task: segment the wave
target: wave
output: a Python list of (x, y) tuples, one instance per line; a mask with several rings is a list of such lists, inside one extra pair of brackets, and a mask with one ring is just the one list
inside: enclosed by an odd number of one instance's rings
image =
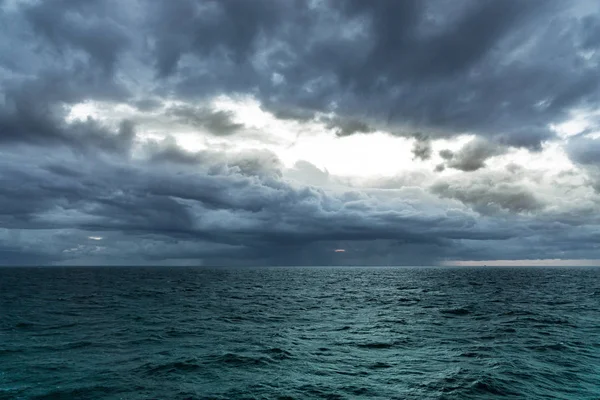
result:
[(29, 322), (21, 321), (19, 322), (18, 322), (13, 326), (17, 329), (31, 329), (36, 327), (37, 325), (33, 323)]
[(375, 370), (382, 369), (392, 368), (392, 365), (384, 362), (377, 362), (371, 365), (367, 368)]
[(184, 361), (176, 361), (160, 364), (159, 365), (153, 364), (145, 364), (142, 368), (144, 372), (151, 375), (158, 374), (167, 373), (190, 372), (197, 371), (203, 367), (194, 359), (189, 359)]
[(275, 347), (277, 348), (271, 348), (267, 350), (266, 350), (262, 352), (268, 354), (271, 358), (279, 360), (291, 359), (293, 357), (292, 353), (286, 350), (279, 348)]
[(532, 346), (528, 346), (529, 349), (539, 352), (554, 351), (565, 351), (569, 349), (569, 347), (562, 343), (554, 343), (552, 344), (545, 344)]
[(527, 317), (529, 318), (524, 318), (517, 321), (522, 321), (533, 322), (539, 325), (539, 326), (556, 325), (567, 326), (572, 327), (576, 327), (574, 324), (567, 319), (559, 318), (541, 318)]
[(471, 314), (471, 311), (465, 308), (454, 308), (450, 309), (443, 309), (439, 311), (443, 314), (457, 315), (459, 316)]
[(90, 386), (85, 386), (72, 388), (56, 389), (47, 392), (43, 394), (33, 396), (29, 399), (36, 400), (65, 399), (88, 399), (103, 398), (119, 391), (118, 388), (99, 385), (92, 385)]
[(390, 342), (372, 342), (356, 343), (356, 347), (367, 349), (388, 349), (408, 344), (409, 340), (406, 338), (402, 339), (398, 339), (394, 341)]
[(394, 347), (394, 343), (378, 342), (375, 342), (371, 343), (365, 343), (357, 344), (356, 346), (360, 348), (373, 349), (386, 349)]

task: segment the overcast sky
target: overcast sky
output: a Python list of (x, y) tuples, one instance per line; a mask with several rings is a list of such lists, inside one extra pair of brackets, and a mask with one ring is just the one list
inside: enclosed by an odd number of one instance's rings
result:
[(503, 263), (595, 264), (600, 257), (600, 2), (593, 0), (374, 0), (283, 0), (159, 1), (0, 0), (0, 264), (145, 265), (409, 265)]

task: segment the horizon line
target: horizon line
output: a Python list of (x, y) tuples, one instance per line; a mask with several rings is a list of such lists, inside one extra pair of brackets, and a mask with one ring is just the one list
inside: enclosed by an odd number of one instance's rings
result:
[(357, 265), (275, 265), (265, 264), (243, 265), (228, 265), (176, 264), (63, 264), (26, 264), (0, 265), (0, 268), (108, 268), (112, 267), (121, 268), (222, 268), (255, 268), (259, 267), (270, 268), (283, 268), (287, 267), (294, 268), (404, 268), (465, 267), (579, 267), (600, 267), (600, 260), (593, 259), (579, 260), (572, 260), (549, 259), (545, 260), (491, 260), (479, 261), (475, 260), (453, 261), (447, 261), (436, 264), (393, 265), (395, 264)]

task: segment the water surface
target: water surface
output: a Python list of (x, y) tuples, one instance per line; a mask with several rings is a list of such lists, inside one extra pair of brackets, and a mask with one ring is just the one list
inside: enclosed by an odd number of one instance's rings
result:
[(299, 268), (0, 268), (0, 399), (462, 399), (511, 398), (544, 399), (599, 399), (600, 391), (600, 268)]

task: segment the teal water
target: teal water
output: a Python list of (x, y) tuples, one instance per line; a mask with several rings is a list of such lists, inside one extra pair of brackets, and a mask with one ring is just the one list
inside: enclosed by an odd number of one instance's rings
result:
[(36, 268), (0, 268), (0, 399), (481, 399), (504, 398), (527, 399), (600, 399), (600, 268), (431, 268)]

